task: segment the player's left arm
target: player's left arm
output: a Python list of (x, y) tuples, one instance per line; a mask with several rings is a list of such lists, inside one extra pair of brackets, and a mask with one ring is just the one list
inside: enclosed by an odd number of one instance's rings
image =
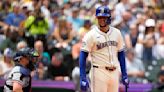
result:
[(122, 74), (122, 81), (124, 85), (128, 85), (129, 83), (128, 82), (128, 78), (126, 68), (125, 54), (125, 44), (122, 36), (119, 30), (118, 32), (118, 52), (117, 56), (118, 54), (118, 59), (120, 63), (121, 70)]
[(23, 92), (22, 88), (23, 88), (22, 84), (18, 83), (20, 82), (14, 81), (13, 82), (13, 92)]

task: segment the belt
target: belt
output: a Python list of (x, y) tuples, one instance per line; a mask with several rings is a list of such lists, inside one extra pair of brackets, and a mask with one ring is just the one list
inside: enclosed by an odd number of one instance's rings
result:
[(109, 71), (112, 71), (116, 70), (116, 67), (107, 67), (109, 66), (102, 67), (94, 65), (92, 66), (95, 68), (104, 68)]

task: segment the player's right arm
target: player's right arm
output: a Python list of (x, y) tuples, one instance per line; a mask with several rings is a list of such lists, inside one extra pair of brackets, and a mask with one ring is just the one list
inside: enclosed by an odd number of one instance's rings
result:
[(93, 43), (93, 39), (91, 35), (91, 32), (88, 32), (84, 37), (82, 41), (82, 44), (79, 58), (80, 72), (80, 82), (81, 90), (86, 91), (89, 86), (88, 79), (87, 81), (86, 74), (86, 70), (85, 72), (86, 66), (86, 61), (88, 54), (90, 51), (92, 47)]
[(22, 86), (19, 82), (15, 81), (13, 81), (13, 92), (23, 92), (22, 87)]
[(86, 74), (86, 70), (85, 72), (86, 66), (86, 59), (88, 55), (88, 52), (82, 51), (81, 50), (79, 59), (80, 67), (80, 84), (81, 90), (86, 91), (89, 86), (88, 79), (87, 81)]

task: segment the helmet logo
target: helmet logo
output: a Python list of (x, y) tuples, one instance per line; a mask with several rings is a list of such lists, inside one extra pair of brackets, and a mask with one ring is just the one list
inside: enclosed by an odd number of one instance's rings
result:
[(102, 15), (104, 12), (104, 8), (100, 8), (100, 14)]

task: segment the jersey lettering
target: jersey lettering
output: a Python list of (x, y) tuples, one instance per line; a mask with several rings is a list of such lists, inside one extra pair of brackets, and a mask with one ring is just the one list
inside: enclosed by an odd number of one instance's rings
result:
[(117, 46), (119, 44), (115, 41), (109, 41), (101, 43), (100, 43), (96, 45), (98, 50), (104, 48), (104, 47), (113, 46)]

